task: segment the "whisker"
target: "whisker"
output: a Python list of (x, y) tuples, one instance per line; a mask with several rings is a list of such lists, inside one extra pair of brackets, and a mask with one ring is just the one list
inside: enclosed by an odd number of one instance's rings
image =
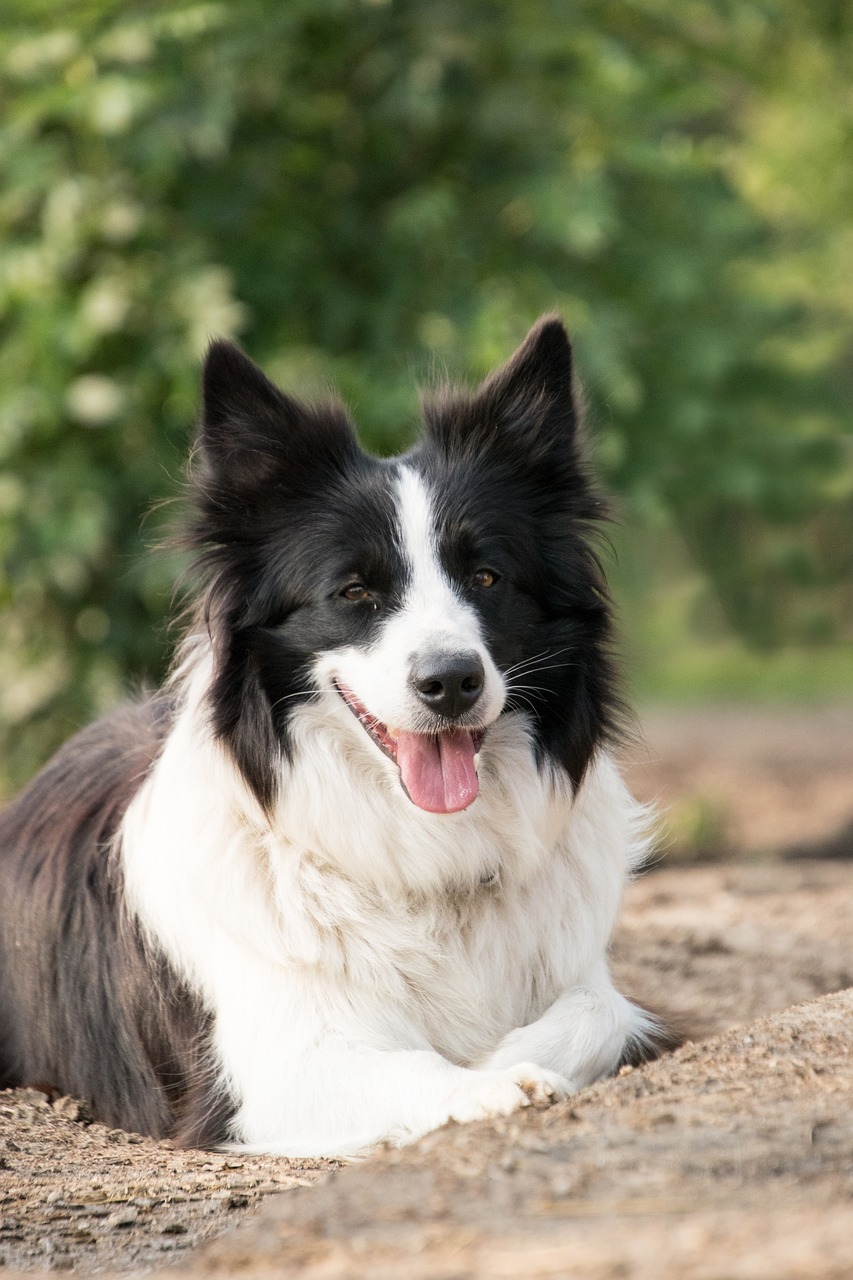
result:
[[(572, 667), (577, 667), (579, 663), (565, 662), (564, 663), (542, 664), (524, 670), (518, 673), (520, 676), (524, 677), (541, 672), (556, 669), (562, 669)], [(510, 679), (507, 683), (512, 687), (516, 681)]]
[[(528, 684), (515, 680), (508, 681), (507, 706), (514, 707), (519, 703), (524, 703), (535, 715), (536, 709), (533, 702), (540, 702), (548, 696), (551, 691), (543, 686)], [(542, 664), (534, 670), (547, 670), (559, 667), (575, 666), (580, 665), (575, 663), (558, 663), (554, 664)], [(522, 675), (533, 674), (524, 671)]]
[(319, 692), (316, 688), (305, 688), (307, 689), (301, 690), (284, 695), (270, 705), (271, 711), (287, 700), (315, 695)]
[(504, 670), (503, 675), (508, 676), (530, 665), (535, 663), (540, 659), (555, 657), (562, 653), (569, 651), (574, 646), (565, 646), (558, 649), (546, 649), (529, 656), (510, 666)]
[[(512, 665), (504, 670), (502, 675), (506, 678), (519, 674), (524, 674), (541, 669), (547, 669), (545, 660), (556, 657), (560, 654), (570, 651), (574, 646), (566, 646), (559, 649), (544, 651)], [(569, 663), (555, 665), (578, 665)]]
[(524, 709), (525, 706), (532, 714), (536, 715), (536, 708), (531, 698), (524, 694), (516, 694), (514, 690), (507, 699), (507, 706), (511, 709)]
[(515, 700), (520, 700), (526, 702), (533, 711), (535, 702), (542, 702), (547, 698), (549, 691), (538, 686), (522, 685), (516, 685), (510, 687), (507, 700), (510, 704)]
[(573, 662), (566, 661), (557, 663), (541, 663), (528, 667), (517, 673), (523, 676), (543, 670), (547, 670), (568, 667), (578, 666), (580, 664)]

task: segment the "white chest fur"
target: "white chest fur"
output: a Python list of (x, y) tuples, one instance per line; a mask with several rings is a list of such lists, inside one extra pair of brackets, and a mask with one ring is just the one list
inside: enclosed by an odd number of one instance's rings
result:
[[(359, 1074), (355, 1100), (333, 1104), (329, 1080), (352, 1052), (438, 1056), (452, 1064), (472, 1064), (487, 1058), (510, 1031), (538, 1020), (562, 993), (583, 984), (607, 984), (605, 952), (627, 876), (639, 850), (638, 814), (609, 759), (598, 759), (574, 801), (568, 788), (537, 770), (521, 719), (509, 717), (495, 725), (483, 755), (481, 795), (469, 809), (453, 815), (427, 815), (407, 801), (388, 763), (350, 731), (334, 703), (305, 707), (294, 723), (294, 763), (284, 767), (282, 799), (271, 822), (262, 814), (233, 765), (207, 732), (201, 699), (191, 690), (161, 758), (128, 810), (120, 837), (128, 903), (147, 934), (213, 1012), (215, 1045), (225, 1082), (240, 1102), (234, 1137), (256, 1146), (300, 1154), (355, 1148), (395, 1130), (395, 1124), (358, 1114), (372, 1067)], [(408, 1135), (431, 1125), (405, 1119), (397, 1126)], [(310, 1120), (313, 1105), (324, 1119)]]

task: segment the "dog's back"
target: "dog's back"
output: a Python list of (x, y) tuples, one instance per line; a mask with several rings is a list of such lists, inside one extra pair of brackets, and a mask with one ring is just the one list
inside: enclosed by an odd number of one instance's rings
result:
[(135, 925), (121, 908), (120, 866), (112, 856), (112, 844), (124, 812), (158, 754), (170, 724), (172, 710), (164, 697), (125, 706), (72, 738), (0, 818), (0, 1087), (43, 1084), (90, 1099), (100, 1120), (157, 1135), (175, 1132), (183, 1115), (195, 1141), (204, 1140), (203, 1126), (191, 1115), (196, 1082), (188, 1079), (187, 1063), (203, 1055), (204, 1022), (195, 1002), (160, 959), (147, 953)]

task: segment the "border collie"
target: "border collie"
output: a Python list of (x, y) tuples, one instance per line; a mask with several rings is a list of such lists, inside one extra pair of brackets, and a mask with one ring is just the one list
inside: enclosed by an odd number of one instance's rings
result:
[(613, 988), (605, 955), (626, 880), (644, 851), (642, 814), (623, 786), (610, 752), (618, 737), (619, 706), (611, 660), (609, 603), (593, 541), (605, 507), (589, 476), (579, 435), (568, 336), (557, 317), (544, 317), (514, 356), (473, 394), (446, 390), (425, 403), (422, 439), (406, 455), (385, 461), (362, 452), (346, 412), (336, 402), (309, 407), (281, 392), (235, 345), (216, 341), (207, 354), (190, 534), (205, 584), (171, 679), (162, 693), (120, 710), (74, 737), (0, 818), (0, 1086), (45, 1083), (88, 1100), (98, 1120), (189, 1145), (224, 1145), (294, 1156), (353, 1155), (384, 1141), (407, 1142), (451, 1120), (468, 1121), (558, 1100), (651, 1050), (659, 1025)]

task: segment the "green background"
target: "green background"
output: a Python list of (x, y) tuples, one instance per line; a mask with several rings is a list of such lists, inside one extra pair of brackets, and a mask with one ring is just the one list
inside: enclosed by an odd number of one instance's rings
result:
[(410, 439), (417, 416), (417, 384), (445, 375), (474, 380), (506, 357), (541, 311), (559, 309), (572, 332), (598, 461), (619, 502), (612, 571), (635, 688), (641, 696), (833, 697), (853, 691), (853, 431), (853, 7), (796, 0), (634, 0), (630, 2), (258, 0), (193, 4), (0, 1), (0, 771), (4, 788), (20, 782), (66, 734), (140, 682), (161, 678), (173, 638), (165, 625), (179, 563), (173, 553), (151, 551), (169, 529), (195, 419), (199, 360), (211, 335), (232, 335), (292, 392), (309, 395), (333, 382), (350, 404), (370, 447), (391, 451)]

